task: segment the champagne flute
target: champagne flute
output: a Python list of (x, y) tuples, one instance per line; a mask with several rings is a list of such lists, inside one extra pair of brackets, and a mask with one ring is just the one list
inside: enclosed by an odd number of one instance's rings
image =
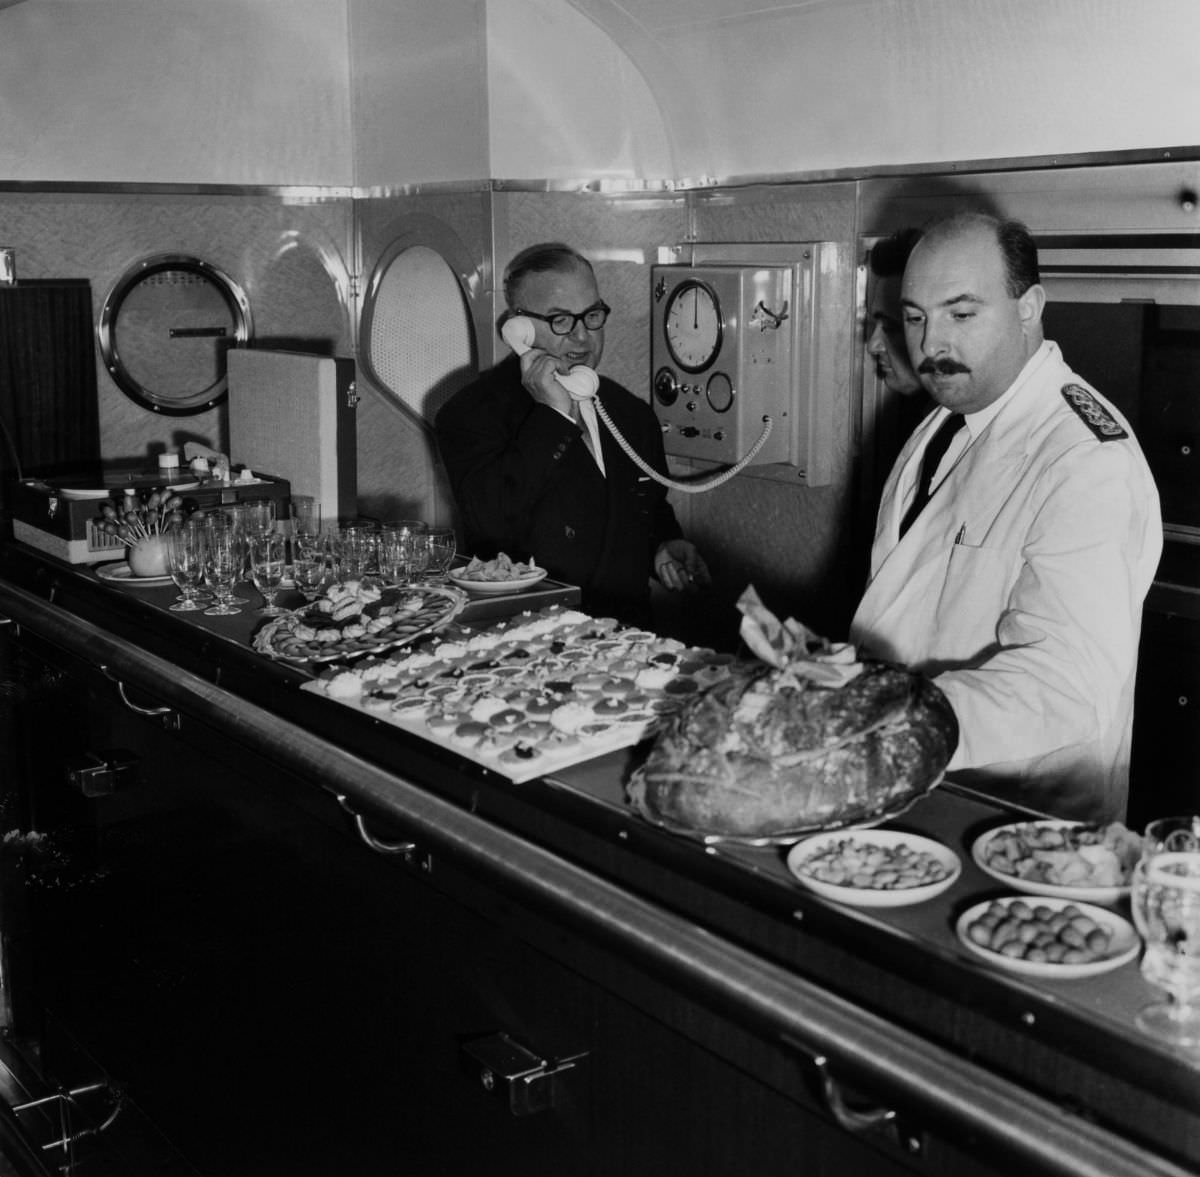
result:
[(282, 535), (273, 531), (253, 534), (248, 537), (251, 577), (255, 586), (264, 598), (264, 606), (255, 611), (260, 615), (276, 616), (286, 612), (274, 602), (283, 581), (285, 558), (285, 541)]
[(194, 522), (183, 522), (170, 527), (165, 534), (168, 568), (171, 576), (182, 594), (176, 603), (169, 606), (170, 611), (199, 611), (200, 585), (204, 575), (204, 529)]
[(204, 611), (207, 616), (229, 616), (242, 612), (234, 605), (233, 586), (242, 574), (245, 557), (241, 533), (237, 527), (225, 521), (212, 523), (206, 530), (205, 541), (205, 579), (213, 590), (217, 603)]
[(1131, 905), (1134, 922), (1145, 944), (1140, 968), (1147, 982), (1166, 992), (1166, 998), (1149, 1004), (1136, 1015), (1136, 1024), (1144, 1033), (1173, 1045), (1190, 1049), (1200, 1045), (1200, 850), (1164, 851), (1142, 858), (1134, 868), (1131, 890)]
[(456, 536), (452, 528), (430, 528), (427, 534), (427, 549), (428, 557), (426, 575), (432, 580), (445, 581), (450, 567), (453, 563), (456, 553)]

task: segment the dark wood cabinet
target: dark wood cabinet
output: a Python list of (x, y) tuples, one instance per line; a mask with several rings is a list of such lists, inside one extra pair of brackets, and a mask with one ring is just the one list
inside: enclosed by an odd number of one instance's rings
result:
[[(1136, 970), (1074, 990), (1023, 984), (964, 962), (946, 929), (954, 906), (867, 919), (797, 892), (775, 852), (712, 851), (629, 820), (611, 763), (595, 764), (575, 778), (514, 787), (307, 692), (287, 673), (81, 571), (10, 550), (0, 607), (21, 632), (6, 648), (4, 836), (42, 835), (40, 858), (23, 855), (22, 908), (0, 927), (10, 974), (28, 982), (0, 1041), (56, 1083), (83, 1083), (98, 1073), (123, 1085), (133, 1114), (160, 1148), (117, 1135), (124, 1120), (86, 1142), (89, 1174), (140, 1170), (103, 1167), (102, 1155), (155, 1157), (139, 1171), (169, 1174), (589, 1174), (806, 1175), (1185, 1173), (1200, 1159), (1194, 1064), (1153, 1050), (1124, 1027), (1143, 992)], [(527, 1048), (549, 1077), (533, 1080), (549, 1107), (527, 1115), (529, 1083), (504, 1081), (496, 1042)], [(964, 797), (931, 809), (933, 831), (961, 839), (968, 823), (1001, 811)], [(98, 1071), (69, 1070), (81, 1053)], [(99, 759), (112, 773), (79, 776)], [(60, 1027), (79, 1052), (58, 1049)]]

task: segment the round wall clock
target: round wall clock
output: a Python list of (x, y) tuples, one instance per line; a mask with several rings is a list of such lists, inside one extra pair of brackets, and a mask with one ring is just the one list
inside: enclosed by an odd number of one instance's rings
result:
[(251, 334), (250, 308), (244, 293), (227, 275), (201, 259), (184, 255), (163, 254), (143, 259), (127, 271), (112, 288), (101, 310), (98, 335), (102, 358), (115, 383), (132, 399), (149, 410), (173, 417), (208, 411), (227, 396), (225, 357), (229, 348), (246, 344)]
[(715, 291), (706, 283), (697, 279), (689, 279), (680, 283), (672, 292), (664, 308), (663, 329), (670, 356), (681, 369), (691, 373), (702, 371), (711, 365), (720, 352), (724, 328), (723, 314)]

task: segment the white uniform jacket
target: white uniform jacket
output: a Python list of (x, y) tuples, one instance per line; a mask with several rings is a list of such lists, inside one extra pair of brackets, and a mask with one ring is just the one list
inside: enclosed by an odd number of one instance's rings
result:
[(917, 426), (885, 484), (872, 551), (870, 581), (852, 624), (851, 638), (868, 652), (933, 675), (960, 720), (960, 743), (947, 771), (958, 780), (1055, 816), (1099, 820), (1121, 819), (1126, 807), (1135, 674), (1142, 607), (1162, 550), (1162, 526), (1157, 490), (1144, 456), (1121, 414), (1068, 368), (1055, 344), (1044, 342), (1019, 375), (1013, 395), (949, 473), (903, 539), (897, 538), (903, 505), (897, 498), (902, 472), (947, 415), (940, 407)]

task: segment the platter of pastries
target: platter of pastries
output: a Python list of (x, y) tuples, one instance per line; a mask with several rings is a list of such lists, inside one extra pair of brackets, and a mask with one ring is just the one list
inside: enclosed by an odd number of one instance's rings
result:
[(269, 620), (252, 638), (253, 649), (274, 659), (297, 664), (344, 662), (393, 650), (440, 629), (453, 620), (466, 604), (466, 595), (455, 589), (431, 585), (380, 587), (356, 580), (335, 584), (312, 604)]
[(685, 699), (728, 674), (732, 656), (687, 646), (678, 641), (560, 606), (552, 606), (476, 631), (456, 624), (414, 647), (327, 668), (303, 687), (421, 736), (519, 783), (642, 741)]

